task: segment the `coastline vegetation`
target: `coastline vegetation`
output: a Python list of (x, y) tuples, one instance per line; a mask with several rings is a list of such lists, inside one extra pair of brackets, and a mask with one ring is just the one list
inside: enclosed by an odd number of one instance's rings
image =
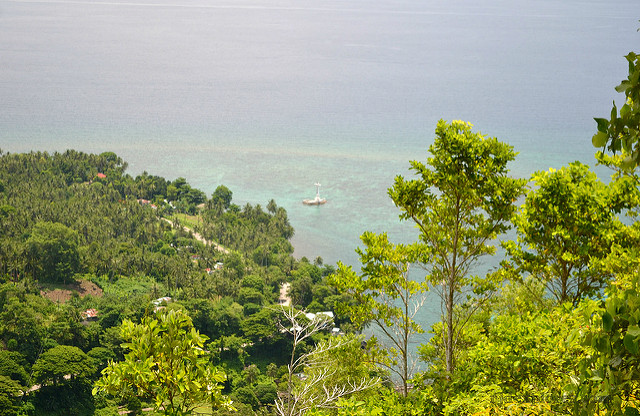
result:
[[(507, 165), (516, 156), (510, 146), (475, 132), (468, 123), (439, 121), (428, 160), (411, 162), (414, 179), (397, 178), (389, 193), (402, 219), (417, 224), (421, 237), (410, 245), (392, 244), (385, 234), (363, 233), (360, 274), (345, 264), (325, 265), (321, 259), (295, 259), (290, 239), (295, 234), (284, 209), (271, 200), (264, 205), (235, 205), (232, 191), (222, 184), (209, 197), (180, 177), (172, 181), (145, 173), (132, 178), (126, 171), (127, 164), (114, 153), (88, 154), (80, 152), (11, 154), (0, 151), (0, 415), (251, 415), (640, 415), (640, 223), (636, 222), (640, 200), (638, 168), (640, 58), (629, 54), (629, 77), (617, 89), (627, 100), (619, 111), (614, 105), (610, 120), (599, 118), (592, 144), (599, 148), (598, 162), (612, 167), (613, 177), (605, 185), (581, 162), (533, 174), (530, 184), (510, 177)], [(516, 240), (502, 242), (506, 254), (499, 268), (484, 276), (476, 276), (474, 266), (481, 257), (496, 255), (495, 239), (513, 226)], [(427, 329), (413, 319), (426, 291), (436, 292), (442, 301), (441, 320)], [(424, 370), (414, 372), (409, 347), (414, 333), (429, 332), (432, 338), (417, 348)], [(365, 338), (360, 331), (369, 325), (377, 325), (385, 336)], [(418, 266), (425, 272), (423, 281), (408, 280), (408, 268)]]

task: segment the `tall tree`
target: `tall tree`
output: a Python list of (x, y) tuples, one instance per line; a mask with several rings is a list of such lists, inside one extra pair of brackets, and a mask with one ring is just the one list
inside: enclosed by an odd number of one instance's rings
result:
[(445, 347), (446, 372), (450, 374), (454, 369), (457, 337), (469, 316), (456, 314), (454, 308), (471, 294), (470, 289), (479, 292), (487, 288), (488, 280), (469, 275), (471, 271), (481, 257), (495, 252), (495, 247), (491, 245), (492, 240), (509, 228), (509, 222), (515, 210), (513, 203), (522, 194), (526, 181), (509, 177), (507, 164), (517, 156), (512, 147), (493, 138), (473, 132), (471, 124), (460, 121), (446, 122), (442, 120), (437, 123), (435, 142), (428, 148), (431, 155), (426, 164), (418, 161), (411, 161), (411, 168), (419, 178), (408, 180), (398, 175), (393, 186), (388, 193), (401, 212), (400, 219), (414, 221), (420, 233), (420, 240), (425, 254), (424, 261), (428, 271), (427, 281), (439, 288), (444, 308), (443, 342)]
[(204, 343), (207, 338), (194, 329), (190, 318), (185, 312), (178, 310), (169, 310), (168, 312), (160, 311), (156, 317), (145, 317), (139, 325), (129, 320), (124, 321), (121, 328), (122, 338), (129, 341), (122, 345), (130, 351), (125, 356), (124, 361), (112, 363), (102, 371), (103, 377), (95, 384), (94, 393), (102, 391), (115, 395), (122, 392), (133, 391), (139, 396), (153, 398), (156, 410), (163, 409), (165, 415), (181, 416), (190, 414), (197, 405), (208, 403), (214, 407), (229, 407), (229, 402), (220, 392), (221, 388), (220, 383), (226, 379), (225, 375), (211, 365)]
[(212, 195), (211, 200), (214, 206), (219, 206), (221, 210), (225, 210), (229, 208), (231, 204), (233, 192), (229, 188), (224, 185), (219, 185), (216, 189)]
[(577, 161), (558, 170), (536, 172), (532, 178), (535, 186), (527, 195), (524, 203), (514, 221), (517, 228), (517, 240), (503, 243), (509, 258), (505, 265), (519, 276), (528, 275), (542, 283), (559, 303), (572, 302), (575, 306), (582, 297), (592, 295), (604, 287), (610, 276), (610, 271), (597, 266), (599, 261), (609, 255), (613, 244), (625, 245), (625, 228), (614, 213), (623, 208), (626, 184), (623, 178), (608, 185), (603, 184), (587, 166)]
[(411, 343), (416, 334), (425, 332), (414, 319), (425, 299), (424, 293), (427, 289), (427, 285), (409, 279), (409, 266), (419, 259), (419, 245), (395, 245), (389, 242), (386, 234), (376, 234), (366, 231), (360, 238), (367, 248), (356, 250), (362, 263), (362, 272), (359, 276), (350, 266), (339, 263), (337, 272), (329, 278), (330, 283), (342, 292), (352, 296), (352, 302), (338, 304), (339, 312), (348, 315), (354, 324), (359, 327), (368, 322), (372, 322), (383, 334), (386, 342), (392, 344), (388, 349), (391, 361), (381, 363), (401, 378), (404, 396), (408, 391), (408, 381), (412, 374), (412, 366), (410, 362)]
[(35, 276), (40, 279), (55, 282), (65, 282), (70, 278), (79, 270), (80, 262), (78, 247), (78, 236), (77, 232), (60, 223), (48, 222), (39, 222), (34, 225), (27, 243), (28, 254), (33, 266)]

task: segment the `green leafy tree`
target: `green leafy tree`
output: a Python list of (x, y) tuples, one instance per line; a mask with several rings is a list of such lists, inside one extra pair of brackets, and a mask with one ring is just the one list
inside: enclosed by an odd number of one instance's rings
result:
[(27, 386), (29, 377), (23, 365), (25, 360), (21, 354), (13, 351), (0, 350), (0, 375), (8, 377), (18, 382), (22, 386)]
[(190, 318), (182, 311), (173, 309), (168, 311), (160, 311), (156, 317), (145, 317), (139, 325), (129, 320), (124, 321), (121, 328), (123, 339), (127, 340), (123, 347), (129, 350), (122, 362), (113, 362), (102, 371), (103, 377), (95, 384), (94, 394), (101, 391), (114, 395), (132, 392), (138, 396), (153, 399), (156, 410), (162, 409), (165, 415), (180, 416), (191, 414), (197, 406), (207, 403), (215, 407), (229, 407), (230, 403), (221, 393), (221, 383), (226, 379), (225, 374), (211, 366), (204, 344), (207, 338), (194, 329)]
[(274, 404), (276, 399), (278, 395), (277, 388), (276, 384), (272, 381), (262, 382), (257, 384), (254, 389), (257, 398), (262, 406), (270, 405)]
[(537, 172), (533, 175), (534, 188), (529, 192), (514, 221), (517, 228), (517, 241), (509, 241), (503, 244), (510, 260), (503, 264), (518, 276), (528, 275), (544, 284), (549, 292), (555, 297), (558, 303), (571, 302), (576, 305), (582, 297), (594, 295), (603, 288), (611, 276), (609, 270), (598, 266), (598, 261), (609, 255), (613, 244), (628, 244), (624, 232), (625, 228), (614, 213), (622, 208), (619, 189), (620, 181), (606, 185), (598, 180), (596, 174), (590, 171), (589, 167), (579, 162), (575, 162), (561, 169)]
[(601, 152), (598, 157), (606, 163), (627, 170), (635, 169), (640, 163), (640, 55), (630, 52), (626, 57), (628, 62), (629, 72), (628, 78), (624, 80), (615, 88), (617, 92), (625, 94), (625, 102), (619, 111), (614, 101), (609, 121), (605, 118), (595, 118), (598, 131), (592, 138), (592, 143), (595, 147), (607, 150), (613, 154), (614, 158), (605, 158)]
[(116, 358), (115, 353), (111, 350), (107, 348), (101, 346), (92, 348), (87, 354), (92, 360), (93, 365), (95, 366), (98, 372), (101, 372), (108, 364), (111, 360)]
[(26, 295), (24, 298), (16, 297), (10, 297), (2, 306), (0, 313), (0, 336), (8, 349), (17, 351), (24, 355), (28, 361), (34, 363), (42, 347), (44, 329), (41, 315), (36, 312), (37, 304), (31, 303), (32, 297)]
[(17, 398), (19, 397), (22, 392), (22, 387), (19, 382), (1, 374), (0, 376), (0, 416), (13, 416), (18, 414)]
[(308, 275), (302, 275), (292, 280), (291, 285), (289, 291), (289, 295), (294, 303), (303, 307), (307, 307), (313, 299), (312, 295), (313, 296), (312, 292), (314, 285), (312, 278)]
[(63, 224), (51, 222), (40, 222), (35, 224), (27, 241), (27, 246), (28, 254), (33, 266), (35, 276), (39, 279), (52, 282), (62, 282), (66, 283), (79, 270), (80, 262), (78, 247), (78, 233)]
[(91, 358), (77, 347), (62, 345), (58, 345), (42, 353), (32, 368), (35, 381), (42, 385), (58, 385), (63, 384), (68, 380), (72, 381), (76, 380), (87, 379), (94, 375), (95, 371), (95, 367)]
[(411, 343), (416, 334), (425, 332), (414, 319), (425, 299), (424, 293), (427, 289), (426, 284), (411, 280), (409, 276), (410, 265), (418, 260), (420, 254), (418, 245), (395, 245), (389, 242), (387, 235), (366, 232), (360, 237), (366, 248), (356, 250), (362, 263), (361, 274), (358, 274), (350, 267), (338, 262), (338, 271), (328, 279), (338, 290), (351, 296), (353, 301), (339, 304), (338, 311), (349, 316), (356, 327), (361, 327), (366, 323), (371, 322), (380, 330), (389, 346), (388, 350), (391, 360), (386, 360), (382, 363), (401, 378), (402, 384), (402, 391), (406, 395), (408, 391), (408, 382), (412, 374), (412, 368), (410, 357)]
[(277, 327), (277, 315), (275, 311), (269, 308), (262, 308), (261, 310), (245, 319), (240, 323), (240, 327), (245, 337), (255, 343), (261, 343), (270, 342), (272, 343), (281, 338), (280, 334)]
[[(232, 397), (234, 400), (234, 402), (239, 402), (245, 405), (253, 410), (257, 409), (260, 403), (253, 389), (247, 386), (243, 386), (238, 388), (232, 393)], [(243, 413), (248, 414), (249, 412)]]
[(443, 341), (445, 349), (446, 372), (451, 373), (454, 369), (457, 337), (474, 308), (469, 308), (470, 312), (464, 315), (456, 314), (454, 308), (470, 296), (470, 288), (476, 294), (486, 293), (493, 286), (489, 280), (470, 276), (470, 271), (481, 257), (495, 252), (495, 247), (490, 244), (497, 236), (507, 230), (515, 209), (513, 202), (522, 194), (525, 181), (509, 177), (507, 164), (516, 157), (512, 147), (493, 138), (474, 133), (470, 124), (460, 121), (450, 123), (440, 120), (437, 125), (435, 141), (429, 148), (431, 155), (426, 164), (416, 161), (411, 161), (411, 168), (419, 179), (407, 180), (399, 175), (388, 193), (401, 212), (400, 219), (414, 221), (420, 233), (420, 240), (424, 253), (424, 262), (428, 270), (427, 280), (435, 287), (439, 287), (444, 309)]
[(242, 305), (249, 303), (257, 304), (261, 306), (264, 300), (264, 295), (259, 291), (253, 288), (241, 287), (238, 293), (238, 303)]
[(232, 201), (232, 197), (233, 193), (229, 188), (223, 185), (219, 185), (215, 190), (212, 196), (211, 201), (215, 207), (217, 206), (226, 211), (230, 206)]
[(91, 391), (91, 378), (95, 375), (96, 371), (93, 360), (77, 347), (58, 345), (42, 353), (32, 368), (33, 376), (35, 383), (40, 384), (35, 392), (33, 400), (36, 410), (36, 414), (65, 415), (73, 415), (84, 416), (92, 415), (95, 407)]
[(213, 351), (218, 351), (215, 362), (224, 363), (227, 365), (233, 365), (234, 361), (244, 368), (245, 364), (245, 361), (248, 355), (246, 351), (247, 347), (252, 345), (248, 339), (234, 335), (228, 336), (220, 336), (209, 344), (209, 348)]
[(640, 261), (636, 252), (617, 251), (609, 259), (609, 266), (618, 272), (616, 280), (606, 289), (604, 300), (583, 300), (578, 309), (588, 324), (575, 329), (568, 341), (579, 340), (592, 352), (579, 362), (580, 375), (565, 387), (568, 392), (577, 396), (574, 414), (582, 416), (597, 414), (638, 415), (640, 388), (640, 278), (638, 272)]
[[(588, 355), (577, 340), (565, 342), (570, 333), (586, 321), (565, 305), (550, 310), (532, 311), (522, 314), (505, 313), (495, 316), (490, 323), (476, 332), (477, 341), (463, 353), (461, 360), (464, 364), (457, 367), (453, 381), (444, 385), (435, 382), (426, 388), (425, 395), (442, 399), (442, 413), (447, 414), (485, 414), (489, 415), (528, 414), (540, 415), (570, 414), (574, 394), (566, 394), (563, 387), (578, 375), (577, 367), (579, 360)], [(429, 372), (424, 376), (429, 377)]]

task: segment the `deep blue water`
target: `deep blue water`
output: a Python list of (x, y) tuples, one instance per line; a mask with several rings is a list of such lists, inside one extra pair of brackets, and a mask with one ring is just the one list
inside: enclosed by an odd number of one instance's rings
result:
[[(6, 152), (77, 149), (88, 152), (114, 151), (129, 162), (131, 175), (145, 171), (171, 179), (181, 176), (209, 194), (221, 183), (233, 189), (235, 203), (265, 204), (272, 198), (287, 209), (296, 232), (294, 240), (297, 256), (323, 257), (326, 262), (358, 263), (354, 251), (363, 230), (388, 231), (396, 242), (414, 239), (412, 227), (398, 223), (397, 212), (385, 194), (396, 174), (406, 174), (410, 159), (425, 159), (438, 118), (469, 120), (482, 132), (512, 144), (520, 154), (512, 169), (514, 176), (527, 177), (533, 172), (579, 160), (593, 165), (593, 116), (607, 116), (613, 99), (622, 100), (613, 89), (626, 75), (625, 53), (640, 50), (638, 0), (326, 0), (207, 0), (23, 1), (0, 1), (0, 148)], [(328, 203), (320, 207), (304, 207), (300, 200), (313, 196), (317, 180)]]

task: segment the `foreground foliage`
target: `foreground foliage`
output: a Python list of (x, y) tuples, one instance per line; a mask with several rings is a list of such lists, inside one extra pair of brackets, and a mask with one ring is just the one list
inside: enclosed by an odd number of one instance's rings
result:
[(375, 376), (375, 367), (363, 351), (359, 351), (360, 345), (353, 336), (343, 337), (331, 337), (321, 341), (311, 350), (304, 352), (299, 351), (305, 339), (315, 336), (332, 323), (332, 319), (324, 314), (308, 317), (301, 311), (292, 308), (282, 307), (280, 311), (284, 318), (280, 330), (292, 336), (292, 348), (286, 381), (287, 391), (275, 400), (275, 412), (281, 416), (302, 416), (314, 409), (336, 408), (338, 399), (354, 396), (370, 389), (380, 383), (380, 378)]
[(188, 415), (198, 406), (208, 402), (214, 408), (230, 406), (230, 402), (221, 394), (221, 383), (225, 381), (225, 374), (213, 367), (204, 348), (206, 337), (200, 334), (193, 328), (191, 320), (184, 312), (177, 310), (159, 311), (156, 317), (145, 317), (139, 325), (127, 320), (122, 323), (122, 338), (127, 341), (123, 346), (127, 351), (124, 361), (111, 363), (102, 371), (103, 377), (95, 383), (94, 394), (102, 391), (114, 396), (131, 395), (152, 399), (157, 410), (162, 409), (165, 415), (178, 416)]
[(598, 132), (592, 137), (592, 144), (596, 147), (610, 152), (614, 157), (609, 159), (603, 158), (609, 163), (627, 171), (632, 171), (640, 165), (640, 55), (630, 52), (626, 57), (628, 64), (628, 77), (615, 88), (617, 92), (625, 94), (625, 103), (618, 109), (614, 102), (609, 119), (603, 118), (595, 118)]
[(571, 339), (582, 343), (594, 352), (580, 362), (580, 373), (566, 389), (575, 393), (580, 401), (575, 414), (586, 415), (607, 411), (616, 414), (635, 415), (640, 414), (637, 410), (640, 406), (640, 279), (636, 261), (635, 267), (632, 273), (620, 277), (613, 285), (608, 288), (605, 300), (584, 302), (580, 309), (588, 326), (574, 330)]

